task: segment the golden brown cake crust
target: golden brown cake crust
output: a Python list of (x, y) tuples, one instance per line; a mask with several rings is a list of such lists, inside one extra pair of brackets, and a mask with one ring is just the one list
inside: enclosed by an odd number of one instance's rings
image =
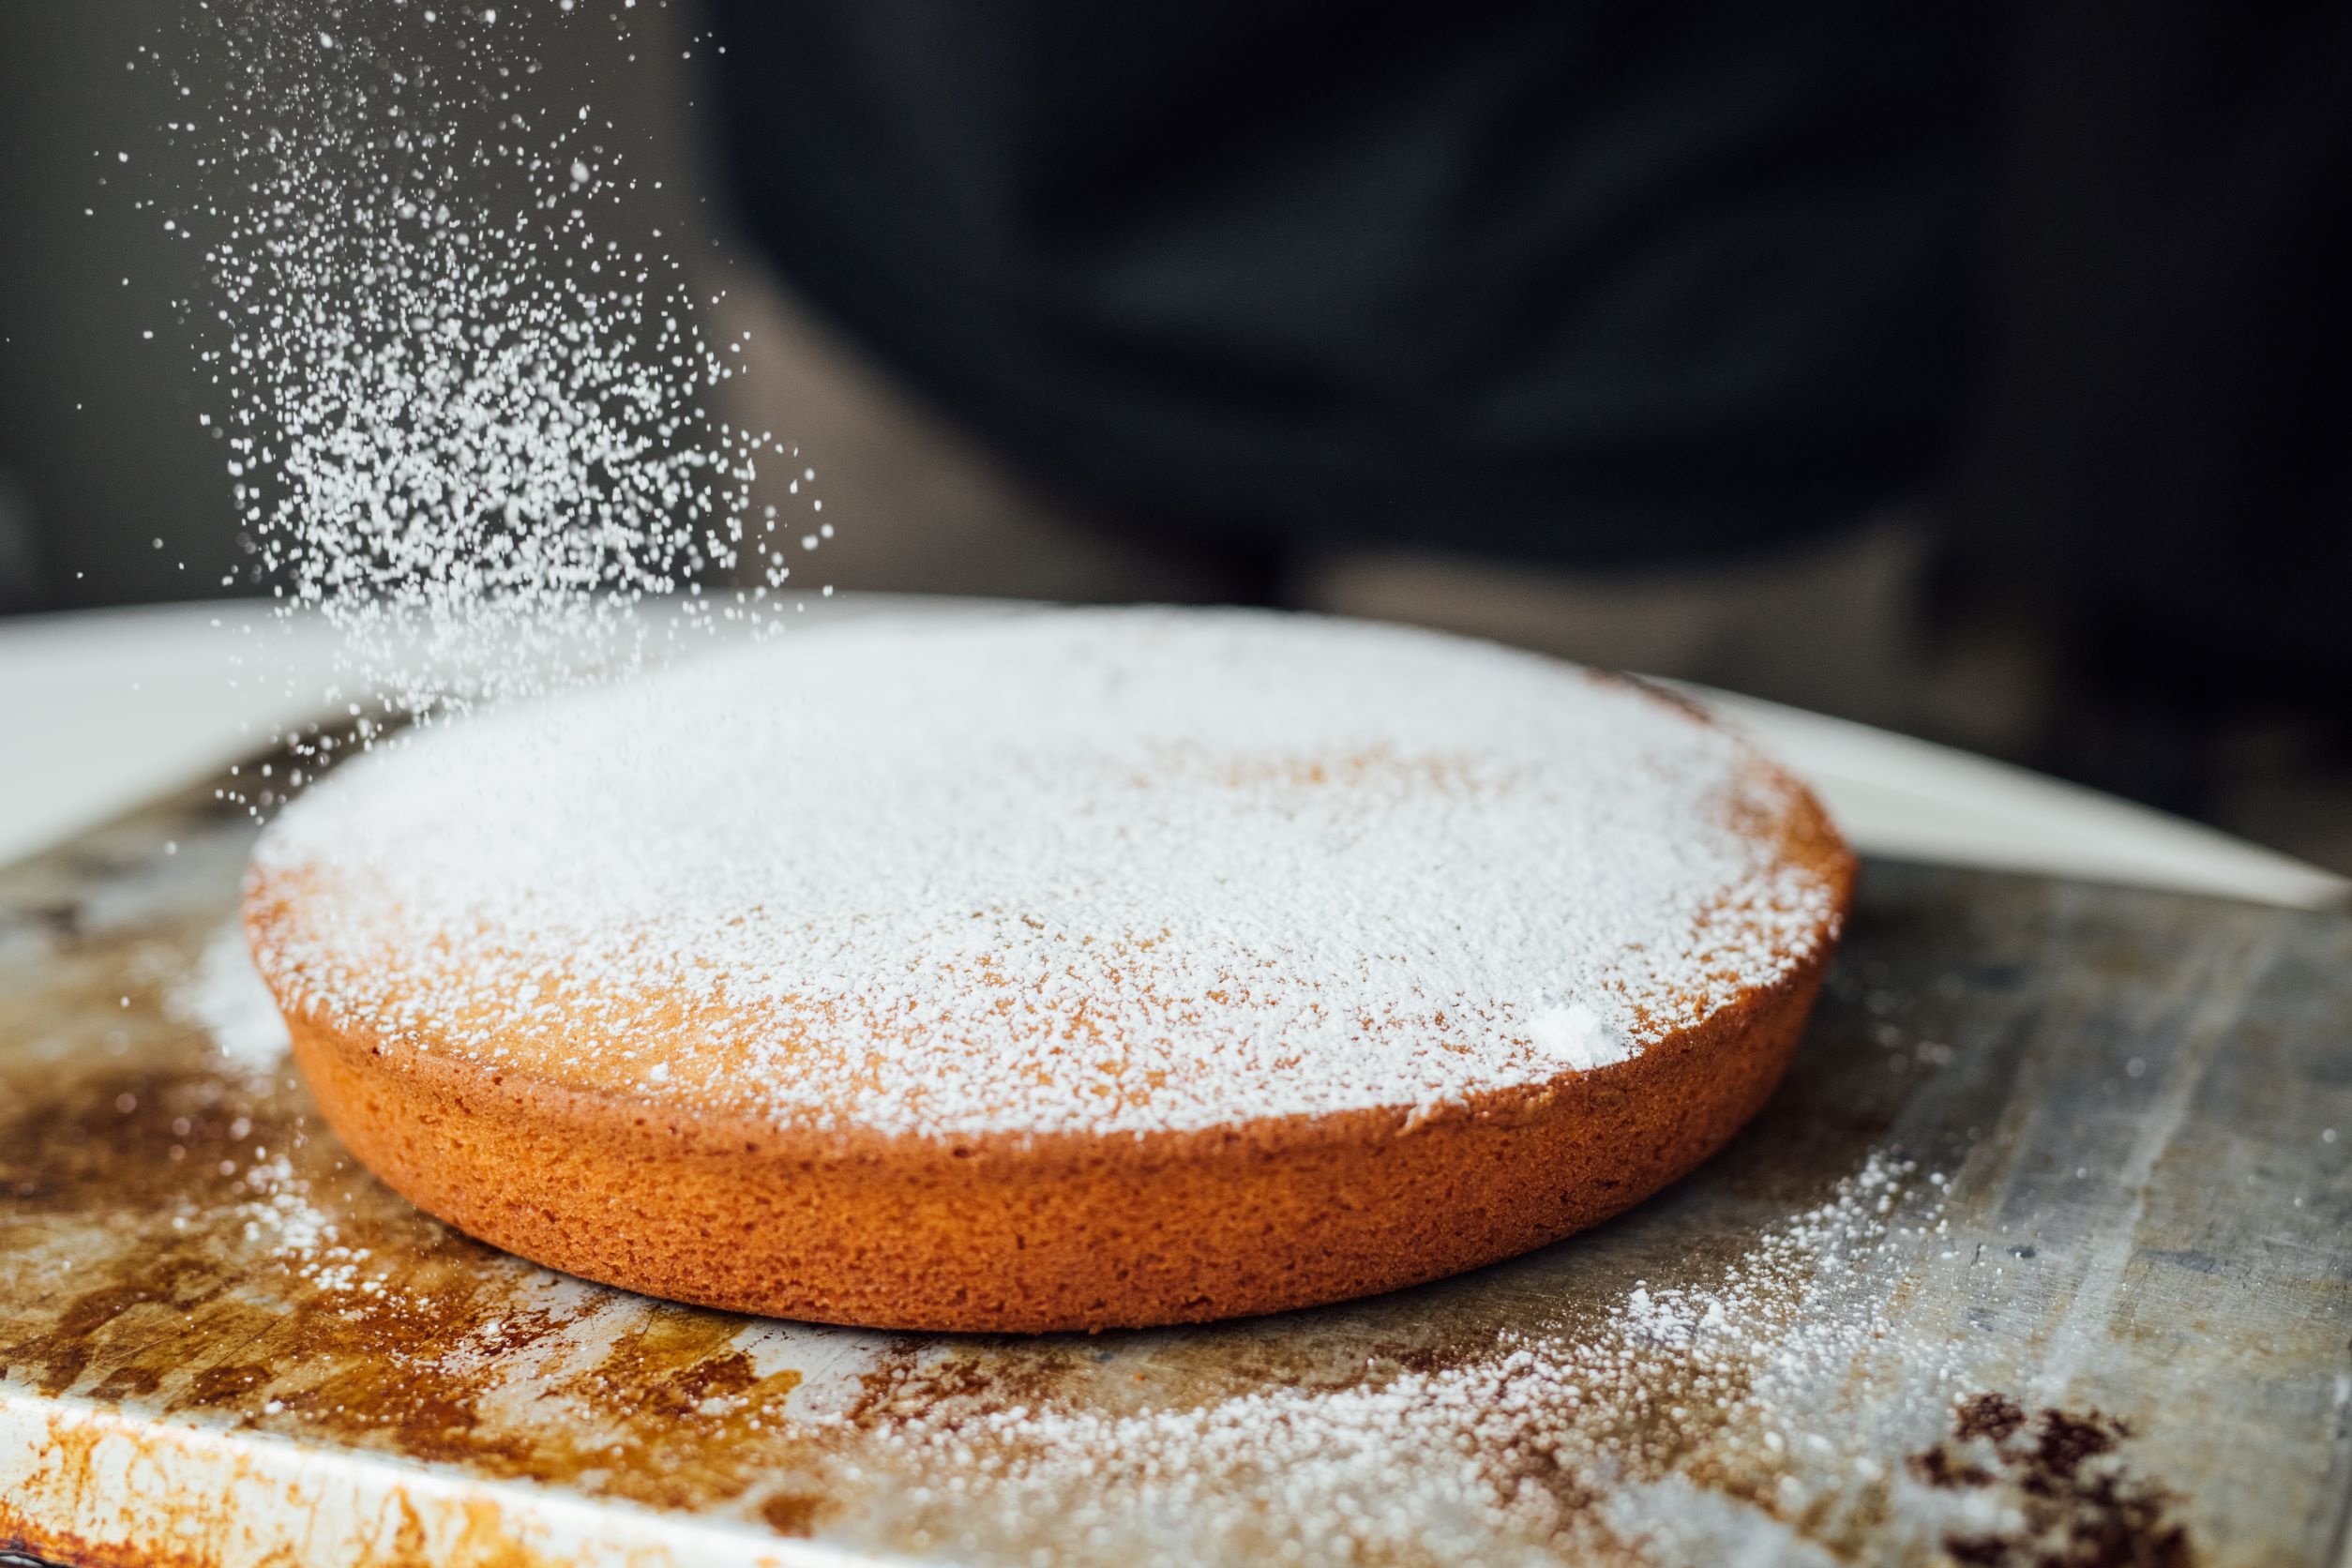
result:
[[(1422, 1282), (1519, 1254), (1609, 1218), (1681, 1177), (1719, 1149), (1759, 1109), (1787, 1067), (1817, 995), (1832, 942), (1780, 980), (1619, 1063), (1425, 1112), (1376, 1108), (1196, 1130), (1136, 1134), (976, 1134), (951, 1143), (915, 1135), (786, 1128), (740, 1113), (688, 1120), (620, 1095), (590, 1093), (484, 1068), (463, 1058), (400, 1050), (317, 1018), (290, 1017), (294, 1055), (327, 1121), (356, 1156), (411, 1201), (469, 1234), (552, 1268), (667, 1298), (763, 1315), (908, 1330), (1044, 1332), (1199, 1321), (1332, 1303)], [(1809, 795), (1787, 823), (1787, 854), (1832, 882), (1842, 920), (1855, 863)], [(253, 887), (247, 912), (258, 942), (280, 908), (266, 883)]]
[[(405, 1197), (464, 1232), (571, 1274), (713, 1307), (915, 1331), (1059, 1331), (1199, 1321), (1355, 1298), (1500, 1260), (1612, 1217), (1699, 1165), (1756, 1113), (1788, 1066), (1852, 893), (1853, 859), (1802, 785), (1748, 756), (1779, 811), (1754, 828), (1777, 839), (1763, 859), (1825, 888), (1815, 928), (1775, 977), (1609, 1064), (1444, 1100), (1165, 1128), (980, 1128), (944, 1133), (820, 1122), (563, 1080), (491, 1051), (442, 1051), (354, 1019), (271, 972), (312, 1095), (351, 1152)], [(247, 887), (247, 932), (256, 952), (282, 952), (312, 938), (307, 877), (260, 864)], [(690, 1008), (676, 1006), (674, 1030), (694, 1028)]]

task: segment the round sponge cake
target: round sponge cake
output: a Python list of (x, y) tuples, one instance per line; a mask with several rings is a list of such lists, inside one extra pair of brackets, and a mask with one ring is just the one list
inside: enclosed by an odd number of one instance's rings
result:
[(697, 1304), (834, 1322), (931, 1330), (1083, 1330), (1197, 1320), (1330, 1302), (1425, 1280), (1518, 1253), (1608, 1217), (1693, 1168), (1757, 1110), (1789, 1059), (1836, 937), (1853, 864), (1809, 793), (1727, 732), (1649, 688), (1536, 656), (1414, 630), (1244, 611), (1076, 611), (861, 624), (781, 638), (629, 684), (430, 728), (338, 770), (271, 825), (249, 872), (246, 926), (319, 1107), (356, 1156), (411, 1200), (477, 1238), (587, 1277)]

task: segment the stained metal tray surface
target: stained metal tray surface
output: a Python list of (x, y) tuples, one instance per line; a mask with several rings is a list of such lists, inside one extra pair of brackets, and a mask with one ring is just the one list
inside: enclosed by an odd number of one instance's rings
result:
[(1872, 863), (1830, 987), (1790, 1078), (1755, 1125), (1697, 1174), (1616, 1222), (1515, 1261), (1364, 1303), (1191, 1330), (1033, 1338), (898, 1335), (768, 1321), (647, 1300), (553, 1274), (473, 1243), (409, 1207), (354, 1164), (310, 1108), (237, 967), (233, 904), (251, 826), (195, 791), (0, 874), (0, 1548), (69, 1563), (490, 1563), (1636, 1562), (2337, 1563), (2352, 1482), (2352, 919), (1986, 873)]

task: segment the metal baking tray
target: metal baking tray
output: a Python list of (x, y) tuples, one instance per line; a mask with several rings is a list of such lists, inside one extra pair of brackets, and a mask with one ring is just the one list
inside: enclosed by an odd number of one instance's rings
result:
[(647, 1300), (553, 1274), (475, 1244), (409, 1207), (354, 1166), (311, 1110), (239, 965), (232, 915), (250, 824), (195, 790), (0, 874), (0, 1548), (63, 1563), (559, 1563), (1599, 1562), (2337, 1563), (2352, 1478), (2352, 919), (2011, 876), (1872, 863), (1833, 978), (1790, 1078), (1755, 1125), (1699, 1173), (1613, 1224), (1510, 1263), (1364, 1303), (1198, 1329), (1033, 1338), (898, 1335), (768, 1321)]

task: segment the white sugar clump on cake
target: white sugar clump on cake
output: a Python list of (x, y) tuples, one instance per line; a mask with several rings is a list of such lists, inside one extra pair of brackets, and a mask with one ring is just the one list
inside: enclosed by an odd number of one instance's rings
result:
[(290, 1010), (400, 1043), (597, 1090), (684, 1096), (790, 1123), (927, 1135), (1181, 1130), (1372, 1108), (1433, 1108), (1618, 1062), (1791, 972), (1833, 931), (1837, 890), (1777, 841), (1795, 789), (1732, 736), (1650, 692), (1525, 654), (1410, 631), (1256, 612), (1067, 611), (948, 626), (872, 623), (729, 654), (635, 683), (447, 725), (345, 768), (279, 820), (257, 854), (257, 885), (285, 890), (291, 913), (258, 927), (260, 963)]

